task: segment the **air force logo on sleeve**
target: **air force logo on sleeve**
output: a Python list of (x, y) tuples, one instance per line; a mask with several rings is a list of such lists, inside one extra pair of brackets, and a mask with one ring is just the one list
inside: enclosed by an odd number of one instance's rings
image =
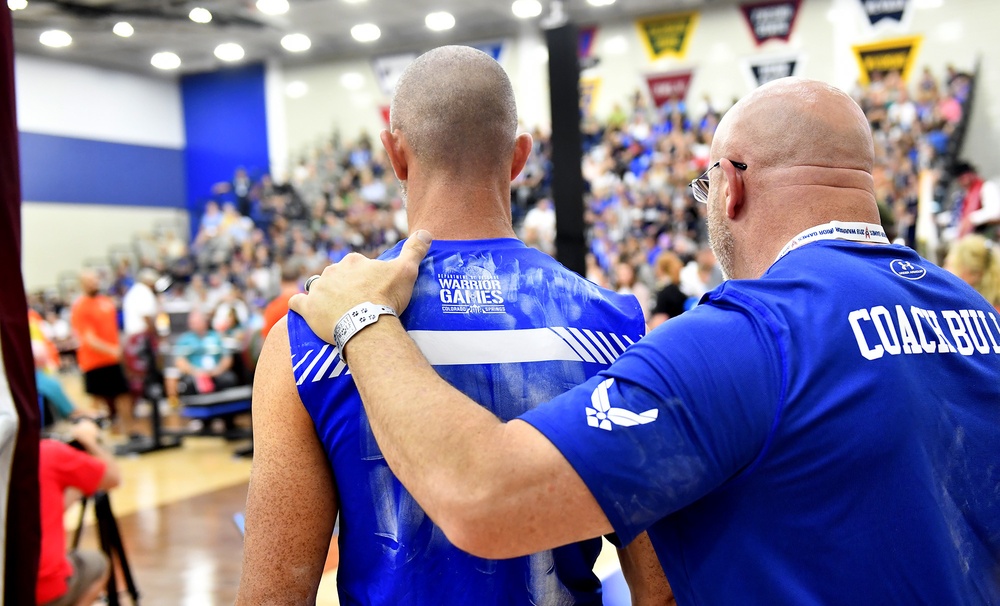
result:
[(612, 407), (609, 402), (608, 390), (614, 382), (613, 377), (600, 383), (592, 394), (591, 401), (594, 408), (586, 407), (587, 421), (589, 426), (597, 427), (610, 432), (615, 425), (626, 427), (647, 424), (656, 420), (658, 416), (658, 409), (651, 409), (641, 413), (636, 413), (622, 408)]

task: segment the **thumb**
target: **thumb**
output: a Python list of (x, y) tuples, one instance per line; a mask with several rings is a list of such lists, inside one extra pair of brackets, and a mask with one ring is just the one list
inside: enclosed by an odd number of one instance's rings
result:
[(412, 264), (418, 266), (429, 250), (433, 237), (427, 230), (418, 230), (407, 239), (399, 255), (399, 259), (408, 264)]

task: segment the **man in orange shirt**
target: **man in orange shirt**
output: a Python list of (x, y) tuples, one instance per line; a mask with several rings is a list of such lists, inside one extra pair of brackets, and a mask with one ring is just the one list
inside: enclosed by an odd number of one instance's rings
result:
[[(122, 352), (117, 321), (117, 309), (110, 298), (100, 293), (98, 276), (94, 271), (84, 270), (80, 277), (83, 293), (72, 306), (71, 325), (79, 343), (77, 354), (78, 366), (84, 374), (85, 392), (107, 404), (110, 415), (115, 418), (122, 433), (130, 432), (133, 428), (132, 408), (134, 404), (121, 366)], [(116, 406), (116, 400), (123, 397), (128, 400), (123, 407)]]
[(266, 307), (263, 313), (264, 322), (261, 333), (262, 338), (266, 338), (268, 333), (275, 324), (288, 313), (288, 301), (293, 295), (302, 292), (299, 283), (302, 274), (300, 262), (293, 260), (287, 260), (282, 267), (280, 292)]

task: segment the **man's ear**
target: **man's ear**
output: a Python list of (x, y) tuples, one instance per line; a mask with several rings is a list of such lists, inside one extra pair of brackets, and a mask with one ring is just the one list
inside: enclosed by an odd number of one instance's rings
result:
[(743, 171), (738, 169), (727, 159), (720, 160), (720, 170), (725, 174), (725, 180), (722, 193), (724, 197), (726, 214), (733, 221), (742, 211), (744, 204), (744, 192)]
[(524, 167), (530, 154), (532, 147), (532, 136), (527, 133), (523, 133), (516, 138), (514, 151), (512, 160), (510, 180), (512, 181), (520, 174)]
[(405, 141), (405, 137), (401, 131), (390, 132), (389, 130), (383, 130), (380, 134), (381, 141), (385, 149), (390, 163), (397, 179), (401, 181), (407, 181), (408, 169), (407, 147)]

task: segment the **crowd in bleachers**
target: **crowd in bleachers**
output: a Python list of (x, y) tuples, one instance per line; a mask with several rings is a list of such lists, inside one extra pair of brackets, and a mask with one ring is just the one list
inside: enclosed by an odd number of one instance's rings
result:
[[(367, 134), (348, 142), (335, 135), (295, 160), (285, 183), (238, 168), (230, 181), (216, 185), (188, 239), (176, 229), (137, 239), (135, 255), (105, 269), (104, 285), (119, 303), (140, 266), (154, 267), (166, 278), (160, 282), (166, 310), (203, 310), (217, 329), (251, 335), (262, 326), (262, 309), (279, 293), (281, 267), (294, 263), (303, 279), (353, 251), (374, 257), (408, 233), (400, 188), (381, 148)], [(584, 200), (589, 242), (586, 277), (602, 285), (639, 296), (649, 318), (657, 314), (656, 293), (672, 282), (688, 297), (698, 297), (723, 279), (706, 244), (705, 207), (695, 203), (687, 184), (707, 168), (712, 137), (724, 109), (706, 99), (697, 104), (669, 103), (653, 108), (638, 91), (602, 121), (585, 115), (582, 124), (584, 153), (582, 169), (587, 189)], [(971, 86), (971, 76), (951, 70), (941, 82), (926, 68), (909, 86), (893, 72), (851, 92), (870, 120), (876, 147), (875, 187), (884, 226), (893, 240), (914, 246), (919, 174), (922, 169), (938, 169), (943, 176), (956, 161), (954, 146)], [(518, 232), (528, 244), (555, 254), (555, 213), (551, 200), (549, 135), (535, 129), (533, 152), (524, 171), (511, 185), (512, 212)], [(72, 291), (31, 295), (31, 305), (42, 314), (45, 329), (65, 348), (72, 345), (65, 318)], [(947, 238), (961, 235), (963, 187), (953, 187), (957, 197), (945, 199), (944, 232)], [(682, 268), (678, 276), (668, 269), (678, 262)]]

